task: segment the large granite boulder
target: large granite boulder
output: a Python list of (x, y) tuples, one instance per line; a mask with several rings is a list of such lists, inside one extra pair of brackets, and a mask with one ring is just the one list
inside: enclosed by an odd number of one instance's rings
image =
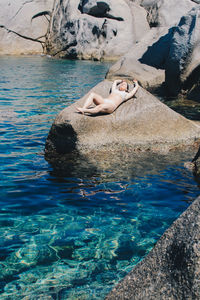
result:
[(172, 30), (169, 30), (168, 27), (164, 27), (160, 28), (153, 28), (137, 43), (123, 56), (110, 68), (106, 76), (107, 79), (113, 79), (121, 77), (125, 77), (131, 79), (136, 78), (139, 82), (142, 87), (147, 88), (153, 88), (161, 85), (165, 80), (165, 73), (164, 68), (165, 60), (168, 55), (172, 33)]
[[(130, 146), (132, 150), (137, 149), (167, 150), (188, 144), (192, 144), (196, 139), (200, 138), (200, 126), (178, 114), (162, 103), (155, 97), (140, 87), (137, 92), (135, 97), (122, 104), (114, 113), (106, 115), (89, 116), (80, 114), (76, 112), (76, 106), (82, 106), (87, 95), (75, 103), (61, 111), (56, 118), (52, 126), (47, 139), (45, 152), (47, 157), (56, 156), (61, 154), (69, 153), (76, 149), (80, 153), (87, 153), (94, 149), (97, 151), (101, 149), (109, 148), (113, 150), (118, 147), (125, 145)], [(99, 84), (92, 90), (100, 94), (104, 97), (108, 95), (112, 82), (105, 80)]]
[(139, 40), (144, 33), (150, 29), (146, 19), (146, 13), (145, 9), (134, 3), (128, 0), (117, 1), (111, 0), (106, 0), (101, 2), (92, 0), (82, 1), (84, 0), (65, 0), (61, 2), (56, 0), (54, 7), (50, 29), (47, 42), (47, 52), (51, 55), (68, 58), (91, 59), (99, 60), (104, 59), (115, 60), (125, 53), (135, 42)]
[(144, 88), (150, 89), (165, 86), (167, 89), (167, 93), (174, 96), (181, 94), (187, 95), (188, 99), (199, 101), (200, 85), (200, 34), (199, 30), (200, 22), (200, 5), (196, 5), (196, 7), (189, 11), (188, 14), (182, 17), (178, 25), (170, 28), (166, 27), (159, 27), (153, 28), (135, 45), (111, 67), (107, 75), (106, 79), (113, 79), (117, 77), (126, 77), (131, 79), (136, 78)]
[(43, 52), (43, 48), (45, 44), (45, 36), (48, 29), (50, 16), (53, 5), (53, 0), (39, 0), (25, 1), (21, 0), (15, 1), (13, 0), (9, 1), (5, 0), (1, 0), (0, 21), (0, 54), (10, 54), (14, 55), (25, 54), (34, 54)]
[(106, 298), (107, 300), (126, 299), (142, 300), (151, 299), (160, 299), (165, 300), (174, 299), (191, 299), (195, 300), (200, 299), (200, 249), (199, 245), (200, 235), (200, 196), (194, 202), (172, 225), (164, 234), (150, 253), (124, 278), (110, 293)]
[[(177, 95), (182, 89), (190, 92), (190, 97), (192, 97), (192, 92), (194, 95), (196, 88), (198, 91), (198, 95), (200, 91), (199, 85), (200, 77), (200, 33), (199, 29), (200, 25), (200, 5), (196, 6), (198, 7), (192, 9), (187, 15), (182, 17), (179, 24), (175, 29), (172, 40), (168, 57), (166, 61), (166, 85), (171, 95)], [(197, 98), (198, 101), (200, 99), (199, 96)]]

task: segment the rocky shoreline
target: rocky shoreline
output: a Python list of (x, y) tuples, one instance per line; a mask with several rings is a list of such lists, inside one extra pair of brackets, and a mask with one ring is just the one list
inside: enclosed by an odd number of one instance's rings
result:
[(142, 87), (150, 91), (154, 89), (158, 91), (163, 88), (165, 95), (177, 97), (180, 95), (185, 98), (199, 102), (200, 85), (199, 46), (200, 36), (199, 32), (200, 12), (199, 1), (183, 0), (181, 7), (178, 1), (160, 0), (147, 1), (143, 0), (123, 0), (118, 3), (112, 0), (101, 2), (93, 0), (65, 0), (61, 2), (57, 0), (23, 2), (22, 0), (17, 3), (4, 1), (0, 16), (0, 55), (39, 54), (48, 55), (55, 57), (73, 59), (106, 60), (116, 61), (106, 75), (106, 79), (111, 80), (116, 78), (137, 79)]
[(200, 84), (199, 73), (199, 46), (200, 36), (199, 32), (200, 8), (199, 1), (183, 0), (180, 6), (178, 1), (166, 0), (123, 0), (119, 2), (108, 0), (101, 2), (93, 0), (65, 0), (61, 2), (57, 0), (36, 1), (36, 0), (24, 2), (21, 0), (16, 3), (3, 0), (3, 8), (0, 14), (0, 55), (38, 54), (42, 53), (54, 57), (73, 59), (110, 60), (117, 62), (110, 68), (106, 78), (110, 80), (117, 78), (137, 79), (143, 88), (150, 90), (164, 86), (165, 94), (173, 96), (183, 95), (191, 100), (199, 101)]
[(152, 250), (109, 294), (106, 298), (106, 300), (127, 299), (132, 299), (136, 300), (145, 299), (200, 299), (200, 250), (199, 246), (200, 234), (200, 217), (199, 213), (200, 209), (200, 197), (198, 197), (190, 206), (171, 226), (163, 235)]
[[(100, 2), (93, 0), (63, 0), (31, 1), (14, 3), (3, 0), (4, 9), (0, 13), (1, 20), (0, 27), (0, 54), (37, 54), (41, 53), (61, 58), (101, 60), (112, 60), (116, 62), (108, 72), (105, 80), (92, 89), (104, 97), (109, 93), (112, 79), (119, 78), (130, 80), (138, 79), (140, 87), (135, 97), (120, 106), (113, 114), (93, 117), (79, 114), (76, 110), (76, 105), (81, 106), (88, 94), (74, 104), (60, 112), (53, 123), (46, 141), (45, 154), (47, 160), (56, 164), (56, 160), (62, 164), (62, 157), (70, 158), (70, 154), (82, 155), (89, 164), (95, 151), (115, 151), (120, 146), (126, 147), (134, 151), (158, 151), (165, 152), (178, 148), (184, 148), (190, 145), (200, 146), (200, 124), (187, 119), (175, 112), (146, 90), (161, 89), (168, 96), (185, 97), (189, 100), (200, 101), (200, 34), (199, 30), (200, 20), (200, 1), (184, 0), (180, 1), (164, 0), (155, 0), (151, 1), (143, 0), (123, 0), (119, 2), (112, 0), (107, 0)], [(199, 197), (174, 223), (163, 235), (149, 255), (128, 274), (105, 299), (200, 299), (200, 273), (199, 228), (200, 224), (199, 213)], [(196, 177), (200, 177), (200, 149), (189, 165)]]

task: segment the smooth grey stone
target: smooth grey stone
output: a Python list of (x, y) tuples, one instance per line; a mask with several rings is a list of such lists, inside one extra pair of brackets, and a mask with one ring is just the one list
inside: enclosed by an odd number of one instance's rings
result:
[(199, 242), (200, 238), (200, 197), (198, 197), (191, 205), (171, 226), (163, 235), (154, 248), (120, 283), (107, 295), (106, 300), (129, 299), (139, 300), (142, 299), (161, 299), (165, 300), (172, 299), (191, 299), (195, 300), (200, 299), (200, 246)]

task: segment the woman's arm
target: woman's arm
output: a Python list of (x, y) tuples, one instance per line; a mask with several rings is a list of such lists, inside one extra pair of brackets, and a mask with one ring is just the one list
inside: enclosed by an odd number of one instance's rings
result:
[(119, 79), (118, 79), (114, 81), (112, 85), (111, 92), (112, 92), (117, 88), (117, 84), (121, 83), (123, 80)]
[(127, 100), (133, 97), (137, 91), (139, 87), (139, 85), (137, 81), (138, 80), (133, 80), (134, 84), (134, 87), (132, 91), (128, 93), (127, 94), (125, 100)]

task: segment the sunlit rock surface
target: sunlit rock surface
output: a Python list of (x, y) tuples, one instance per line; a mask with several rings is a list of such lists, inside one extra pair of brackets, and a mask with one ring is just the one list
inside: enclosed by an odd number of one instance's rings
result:
[(149, 30), (149, 26), (146, 17), (146, 10), (133, 2), (124, 0), (120, 1), (108, 0), (102, 2), (94, 1), (66, 0), (61, 2), (56, 0), (52, 17), (49, 35), (48, 36), (47, 52), (52, 55), (61, 57), (89, 59), (106, 59), (115, 60), (125, 53), (131, 46), (143, 36), (145, 32)]
[[(0, 54), (10, 54), (14, 55), (25, 54), (34, 54), (43, 52), (43, 48), (45, 41), (45, 37), (49, 24), (49, 13), (50, 15), (52, 10), (53, 4), (53, 0), (35, 0), (31, 1), (13, 0), (1, 0), (0, 21)], [(43, 12), (44, 14), (39, 16), (32, 19), (35, 16)]]
[(137, 265), (112, 291), (106, 298), (107, 300), (116, 299), (167, 299), (200, 299), (200, 250), (199, 246), (200, 234), (200, 196), (194, 202), (172, 225), (163, 235), (154, 248), (146, 257), (146, 258)]
[(132, 79), (135, 78), (139, 81), (140, 85), (145, 88), (151, 88), (159, 86), (165, 81), (165, 75), (164, 66), (166, 57), (168, 54), (170, 42), (171, 35), (171, 31), (169, 31), (168, 27), (164, 27), (160, 28), (153, 28), (148, 32), (143, 37), (138, 43), (131, 47), (129, 51), (116, 62), (109, 70), (106, 76), (107, 79), (114, 79), (119, 77)]
[(148, 15), (147, 17), (149, 24), (151, 27), (166, 26), (170, 27), (178, 24), (179, 21), (182, 16), (188, 13), (193, 7), (197, 6), (196, 1), (186, 0), (182, 0), (180, 6), (180, 1), (178, 0), (143, 0), (142, 2), (141, 0), (141, 5), (148, 11)]
[[(178, 114), (162, 103), (155, 97), (140, 87), (136, 94), (135, 98), (129, 100), (116, 109), (114, 113), (106, 115), (90, 116), (80, 114), (76, 110), (76, 106), (82, 106), (88, 94), (77, 102), (63, 110), (56, 118), (49, 133), (46, 143), (46, 155), (51, 156), (68, 153), (77, 150), (83, 153), (93, 150), (97, 151), (109, 147), (113, 150), (124, 145), (131, 147), (132, 150), (137, 149), (147, 150), (170, 149), (188, 144), (193, 144), (200, 136), (200, 126)], [(112, 82), (105, 80), (96, 86), (93, 91), (100, 93), (104, 98), (109, 93)]]
[(184, 16), (181, 19), (178, 25), (170, 28), (166, 26), (160, 26), (153, 28), (135, 45), (111, 67), (106, 76), (107, 79), (112, 79), (120, 77), (132, 79), (136, 78), (144, 88), (150, 89), (165, 87), (165, 94), (172, 95), (172, 96), (183, 95), (189, 99), (199, 102), (200, 82), (200, 67), (199, 63), (200, 59), (200, 51), (199, 47), (200, 41), (199, 25), (200, 21), (200, 5), (197, 5)]

